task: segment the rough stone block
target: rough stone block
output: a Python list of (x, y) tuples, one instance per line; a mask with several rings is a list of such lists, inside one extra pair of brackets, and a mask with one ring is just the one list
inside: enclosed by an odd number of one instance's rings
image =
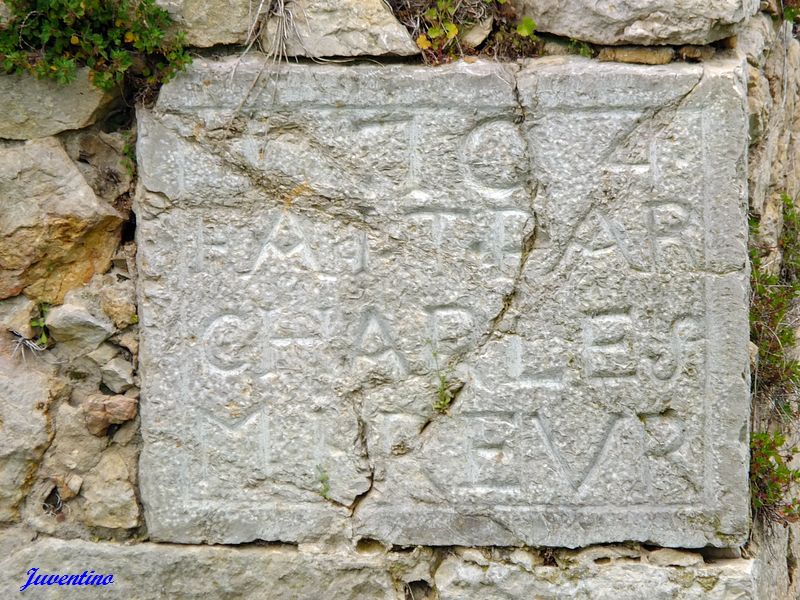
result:
[(739, 545), (747, 535), (748, 301), (745, 161), (747, 133), (743, 61), (646, 67), (560, 57), (511, 66), (480, 62), (442, 67), (300, 65), (268, 70), (251, 90), (263, 62), (246, 58), (231, 79), (233, 60), (197, 60), (188, 72), (164, 87), (154, 111), (140, 110), (138, 215), (143, 449), (140, 481), (148, 530), (155, 539), (185, 542), (300, 541), (352, 534), (397, 544), (578, 546), (598, 542), (637, 540), (678, 547)]
[[(207, 47), (219, 44), (244, 44), (262, 29), (261, 47), (290, 56), (321, 57), (395, 54), (403, 56), (417, 54), (419, 50), (407, 31), (396, 19), (384, 0), (294, 0), (280, 4), (281, 9), (277, 10), (278, 3), (258, 2), (251, 0), (157, 0), (157, 4), (167, 9), (186, 31), (188, 42), (192, 45)], [(269, 8), (270, 15), (263, 29), (260, 24)]]
[(531, 598), (541, 599), (585, 598), (595, 600), (639, 600), (643, 598), (654, 598), (666, 600), (756, 600), (753, 561), (726, 560), (714, 565), (679, 569), (639, 564), (632, 561), (624, 561), (606, 566), (594, 565), (574, 568), (536, 567), (526, 569), (520, 566), (494, 562), (485, 567), (450, 556), (438, 567), (435, 580), (440, 600), (494, 600), (498, 598), (519, 600)]
[(0, 539), (0, 547), (4, 550), (0, 564), (0, 585), (10, 598), (28, 581), (28, 569), (37, 568), (34, 576), (45, 574), (80, 574), (91, 569), (95, 574), (112, 575), (114, 582), (107, 585), (31, 585), (22, 593), (38, 598), (92, 598), (101, 594), (105, 598), (148, 600), (167, 598), (200, 600), (210, 598), (250, 599), (281, 598), (296, 600), (396, 600), (401, 597), (403, 583), (396, 580), (420, 561), (415, 554), (400, 554), (390, 561), (379, 555), (361, 555), (354, 552), (341, 551), (322, 554), (300, 551), (290, 546), (235, 548), (192, 547), (146, 543), (129, 545), (41, 537), (35, 541), (29, 541), (13, 530)]
[(248, 0), (156, 0), (156, 4), (168, 11), (181, 30), (185, 31), (188, 43), (193, 46), (208, 47), (220, 44), (240, 44), (244, 42), (255, 18), (255, 13), (261, 3)]
[(47, 413), (57, 386), (49, 369), (34, 363), (37, 359), (29, 355), (23, 363), (22, 350), (7, 342), (5, 338), (0, 341), (0, 430), (4, 434), (0, 439), (0, 522), (19, 521), (19, 508), (32, 484), (37, 466), (47, 448), (52, 436), (52, 424)]
[(94, 274), (108, 270), (114, 251), (119, 243), (122, 217), (112, 206), (98, 198), (55, 137), (23, 142), (0, 143), (0, 298), (12, 297), (24, 291), (29, 298), (44, 302), (61, 303), (68, 292), (89, 282)]
[(420, 50), (404, 26), (398, 22), (384, 0), (297, 0), (287, 5), (292, 17), (287, 19), (271, 18), (268, 24), (262, 42), (264, 48), (276, 47), (277, 42), (285, 29), (286, 54), (290, 56), (322, 57), (341, 56), (377, 56), (389, 54), (404, 56), (419, 54)]
[(20, 140), (47, 137), (64, 131), (82, 128), (93, 124), (109, 107), (116, 97), (97, 88), (89, 81), (87, 68), (78, 69), (75, 81), (65, 86), (54, 81), (45, 79), (39, 80), (28, 74), (16, 75), (0, 74), (0, 95), (3, 99), (3, 109), (0, 113), (0, 138)]
[(601, 2), (589, 0), (511, 0), (521, 14), (532, 17), (536, 21), (538, 30), (590, 42), (601, 44), (637, 44), (641, 45), (686, 44), (706, 44), (735, 34), (739, 25), (747, 18), (756, 13), (759, 7), (759, 0), (605, 0)]
[(756, 560), (728, 559), (681, 568), (658, 566), (631, 559), (606, 558), (602, 562), (576, 565), (542, 566), (540, 556), (528, 551), (463, 552), (438, 560), (426, 551), (357, 553), (343, 547), (323, 553), (284, 545), (265, 547), (202, 547), (146, 543), (140, 544), (95, 543), (79, 540), (65, 540), (43, 537), (33, 540), (24, 531), (10, 530), (0, 536), (0, 587), (15, 592), (28, 581), (27, 570), (37, 568), (34, 575), (81, 574), (85, 571), (113, 575), (113, 582), (105, 586), (30, 585), (23, 593), (39, 598), (91, 598), (102, 592), (104, 598), (148, 600), (174, 597), (183, 600), (289, 598), (293, 600), (389, 600), (437, 598), (444, 600), (559, 600), (569, 598), (599, 600), (764, 600), (778, 597), (759, 595), (756, 589), (770, 581)]

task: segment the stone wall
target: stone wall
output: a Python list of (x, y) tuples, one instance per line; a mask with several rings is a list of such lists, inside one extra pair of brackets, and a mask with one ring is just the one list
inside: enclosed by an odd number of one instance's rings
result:
[[(800, 196), (800, 45), (775, 3), (750, 0), (604, 3), (512, 0), (514, 10), (537, 21), (542, 56), (501, 63), (477, 55), (442, 66), (422, 65), (414, 38), (392, 13), (399, 1), (305, 0), (274, 4), (239, 0), (158, 0), (187, 32), (196, 54), (189, 70), (163, 87), (155, 104), (135, 108), (92, 87), (84, 74), (67, 87), (16, 76), (0, 76), (0, 226), (0, 589), (15, 594), (33, 567), (41, 573), (114, 573), (104, 593), (119, 598), (342, 598), (407, 600), (561, 598), (796, 599), (797, 528), (750, 519), (747, 432), (776, 426), (774, 413), (749, 401), (747, 213), (760, 217), (758, 245), (770, 248), (770, 268), (780, 269), (783, 195)], [(276, 39), (291, 62), (274, 61), (255, 50), (275, 48)], [(33, 592), (61, 597), (58, 585)]]

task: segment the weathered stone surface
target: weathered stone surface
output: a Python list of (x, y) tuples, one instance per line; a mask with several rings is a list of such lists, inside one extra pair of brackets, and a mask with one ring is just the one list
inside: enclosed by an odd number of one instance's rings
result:
[(72, 132), (64, 135), (65, 149), (97, 196), (119, 209), (124, 208), (121, 197), (132, 191), (133, 171), (125, 152), (126, 138), (121, 133), (108, 133), (92, 128), (87, 130)]
[(19, 517), (18, 508), (32, 482), (37, 466), (49, 444), (52, 433), (52, 424), (47, 416), (51, 401), (57, 394), (58, 385), (53, 379), (53, 373), (29, 354), (24, 361), (20, 353), (13, 357), (13, 348), (4, 331), (0, 343), (0, 522), (16, 521)]
[(178, 541), (306, 540), (354, 533), (394, 544), (523, 545), (574, 546), (603, 541), (638, 540), (678, 547), (740, 544), (748, 528), (747, 460), (748, 387), (745, 162), (747, 131), (743, 61), (648, 67), (563, 58), (537, 60), (522, 68), (479, 62), (432, 69), (406, 66), (280, 66), (242, 103), (262, 60), (245, 58), (231, 81), (231, 61), (197, 60), (188, 73), (163, 88), (155, 110), (140, 111), (138, 225), (141, 326), (142, 496), (149, 533), (156, 539)]
[(685, 45), (679, 48), (677, 52), (679, 58), (688, 61), (705, 61), (712, 60), (716, 54), (716, 50), (714, 46)]
[(84, 499), (84, 521), (87, 525), (108, 528), (131, 528), (138, 525), (139, 509), (131, 479), (125, 459), (116, 449), (112, 448), (105, 452), (99, 462), (87, 475), (82, 483), (81, 493)]
[(20, 295), (15, 297), (0, 301), (0, 326), (3, 330), (12, 331), (28, 339), (33, 338), (35, 334), (30, 324), (31, 320), (35, 319), (39, 312), (36, 303), (24, 296)]
[(761, 217), (758, 242), (763, 247), (774, 249), (763, 263), (774, 269), (780, 268), (780, 252), (777, 238), (782, 222), (782, 206), (781, 197), (784, 192), (795, 199), (800, 191), (800, 137), (794, 133), (800, 126), (800, 42), (791, 35), (791, 25), (775, 23), (768, 19), (752, 19), (747, 30), (754, 34), (745, 47), (750, 65), (748, 82), (751, 141), (749, 160), (749, 199), (752, 211)]
[(156, 4), (168, 11), (181, 30), (186, 32), (187, 42), (193, 46), (208, 47), (220, 44), (241, 44), (246, 40), (248, 32), (255, 19), (260, 2), (248, 0), (156, 0)]
[(605, 61), (655, 65), (661, 65), (671, 63), (675, 53), (673, 49), (668, 47), (661, 47), (655, 48), (632, 46), (624, 46), (622, 47), (607, 47), (600, 50), (597, 58), (601, 61)]
[(75, 354), (86, 354), (93, 351), (104, 341), (114, 333), (114, 326), (109, 320), (92, 314), (84, 305), (68, 303), (51, 309), (46, 319), (46, 324), (55, 341), (62, 344), (69, 345)]
[[(403, 56), (417, 54), (419, 50), (407, 31), (396, 19), (383, 0), (294, 0), (285, 4), (284, 11), (278, 16), (270, 16), (264, 29), (263, 44), (266, 49), (283, 50), (290, 56), (320, 57), (394, 54)], [(263, 14), (271, 4), (241, 0), (158, 0), (157, 4), (167, 9), (185, 30), (190, 44), (205, 47), (221, 44), (243, 44), (259, 27), (254, 25), (260, 9)]]
[(130, 325), (138, 322), (137, 310), (135, 302), (135, 286), (131, 280), (116, 281), (110, 280), (101, 289), (101, 307), (104, 313), (112, 319), (116, 327), (120, 329), (124, 329)]
[(417, 553), (397, 553), (390, 557), (343, 551), (317, 554), (285, 546), (237, 548), (227, 547), (196, 547), (147, 543), (130, 545), (54, 539), (41, 537), (34, 541), (14, 539), (15, 531), (10, 531), (0, 541), (0, 588), (14, 594), (27, 580), (26, 572), (34, 565), (43, 573), (81, 573), (90, 569), (98, 573), (113, 573), (113, 585), (100, 587), (31, 586), (23, 592), (37, 598), (62, 598), (67, 591), (72, 598), (95, 598), (101, 591), (103, 597), (142, 600), (172, 598), (184, 600), (284, 598), (294, 600), (398, 600), (404, 598), (404, 578), (421, 561)]
[(138, 400), (122, 395), (107, 396), (107, 395), (95, 394), (87, 398), (83, 405), (87, 428), (94, 435), (100, 436), (105, 435), (109, 425), (121, 423), (134, 418), (137, 412)]
[[(327, 57), (332, 56), (369, 56), (391, 54), (404, 56), (418, 54), (420, 50), (410, 36), (407, 30), (399, 23), (383, 0), (296, 0), (285, 5), (291, 15), (286, 23), (291, 23), (286, 34), (286, 51), (289, 56)], [(267, 24), (264, 42), (264, 48), (271, 48), (275, 44), (282, 25), (278, 18), (273, 18)]]
[(0, 98), (3, 98), (3, 109), (0, 113), (0, 138), (19, 140), (47, 137), (67, 130), (78, 129), (93, 124), (105, 111), (114, 100), (114, 96), (108, 94), (93, 86), (88, 78), (88, 68), (78, 69), (76, 80), (70, 84), (65, 86), (51, 80), (40, 80), (28, 75), (12, 75), (0, 74)]
[(140, 525), (140, 512), (135, 491), (137, 481), (138, 439), (131, 432), (133, 421), (125, 422), (114, 435), (100, 436), (90, 433), (89, 429), (96, 414), (89, 414), (90, 410), (103, 411), (107, 420), (119, 421), (130, 414), (135, 405), (131, 398), (109, 397), (102, 407), (88, 406), (90, 400), (75, 402), (74, 392), (70, 402), (62, 402), (52, 411), (54, 435), (36, 473), (36, 480), (29, 492), (21, 512), (25, 524), (42, 533), (69, 538), (106, 536), (109, 529), (117, 530), (116, 535), (125, 536), (124, 530)]
[(762, 67), (772, 49), (776, 35), (776, 23), (767, 14), (759, 13), (746, 21), (742, 27), (737, 37), (738, 41), (737, 48), (746, 55), (748, 61), (755, 66)]
[(607, 565), (582, 566), (577, 568), (537, 567), (527, 569), (502, 563), (493, 563), (486, 567), (450, 556), (436, 570), (435, 581), (439, 600), (494, 600), (498, 598), (517, 600), (536, 598), (584, 598), (594, 600), (639, 600), (643, 598), (658, 600), (758, 600), (753, 574), (753, 562), (744, 560), (721, 561), (713, 566), (675, 569), (630, 562)]
[[(344, 549), (332, 549), (325, 554), (284, 546), (260, 547), (199, 547), (147, 543), (139, 544), (97, 543), (41, 537), (34, 539), (24, 531), (13, 529), (0, 534), (0, 587), (15, 591), (27, 581), (26, 572), (32, 565), (40, 569), (39, 573), (80, 573), (90, 568), (99, 573), (113, 573), (114, 584), (102, 588), (104, 597), (146, 600), (166, 597), (183, 599), (220, 598), (290, 598), (294, 600), (391, 600), (432, 598), (419, 592), (426, 580), (442, 600), (519, 600), (572, 598), (598, 600), (734, 600), (761, 600), (770, 597), (757, 595), (758, 564), (749, 560), (719, 560), (710, 565), (682, 568), (660, 567), (628, 560), (572, 567), (543, 566), (519, 559), (519, 553), (501, 553), (476, 563), (471, 558), (449, 555), (440, 565), (427, 552), (399, 553), (357, 553)], [(32, 586), (25, 591), (41, 598), (62, 597), (66, 589), (56, 586)], [(70, 587), (70, 595), (87, 598), (99, 591), (96, 587)]]
[[(22, 143), (7, 143), (0, 145), (0, 290), (0, 299), (24, 292), (30, 297), (42, 301), (60, 303), (69, 290), (87, 283), (95, 273), (106, 271), (119, 240), (121, 217), (113, 207), (98, 199), (56, 139), (50, 138)], [(5, 103), (12, 107), (13, 100)]]
[(737, 25), (756, 12), (759, 6), (759, 0), (607, 0), (600, 2), (589, 0), (511, 0), (521, 14), (532, 17), (537, 24), (537, 30), (599, 44), (639, 44), (644, 45), (679, 44), (706, 44), (731, 35), (736, 32)]
[(459, 43), (468, 48), (476, 48), (485, 41), (492, 31), (494, 24), (494, 18), (490, 16), (490, 17), (481, 22), (477, 23), (467, 30), (461, 38)]
[(105, 385), (115, 393), (122, 393), (129, 389), (134, 385), (133, 372), (133, 367), (130, 361), (123, 357), (118, 356), (101, 367), (102, 380)]
[(690, 567), (698, 566), (704, 563), (703, 557), (699, 554), (682, 551), (669, 548), (661, 548), (647, 554), (647, 562), (652, 565), (665, 566)]

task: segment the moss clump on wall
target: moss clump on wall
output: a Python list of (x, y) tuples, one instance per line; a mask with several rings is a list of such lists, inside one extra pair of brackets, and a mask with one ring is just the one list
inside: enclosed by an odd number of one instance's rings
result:
[(49, 78), (65, 84), (75, 79), (77, 67), (89, 66), (91, 81), (105, 91), (131, 82), (138, 88), (151, 88), (167, 81), (190, 62), (182, 33), (168, 34), (172, 22), (168, 13), (154, 4), (154, 0), (5, 0), (12, 16), (0, 31), (0, 64), (6, 73), (29, 73), (38, 78)]

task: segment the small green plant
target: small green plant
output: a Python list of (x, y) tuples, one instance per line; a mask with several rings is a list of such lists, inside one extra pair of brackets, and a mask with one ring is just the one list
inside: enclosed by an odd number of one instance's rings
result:
[(437, 373), (437, 398), (433, 406), (436, 411), (443, 414), (446, 413), (454, 398), (453, 392), (451, 391), (446, 377), (441, 373)]
[(792, 488), (800, 479), (800, 471), (790, 467), (789, 463), (798, 451), (797, 447), (785, 448), (786, 438), (780, 433), (752, 433), (751, 438), (751, 457), (750, 480), (751, 500), (753, 509), (773, 521), (792, 522), (800, 519), (800, 499), (792, 496)]
[[(785, 193), (781, 199), (783, 206), (783, 226), (778, 244), (784, 258), (779, 272), (770, 271), (763, 262), (767, 249), (754, 244), (750, 251), (751, 267), (751, 305), (750, 310), (751, 340), (758, 348), (758, 361), (756, 375), (754, 379), (754, 392), (759, 399), (766, 399), (784, 412), (792, 415), (795, 411), (790, 405), (791, 398), (800, 381), (800, 363), (789, 356), (789, 351), (796, 343), (795, 329), (786, 317), (800, 292), (800, 217), (792, 199)], [(751, 239), (758, 239), (758, 221), (751, 218)]]
[[(441, 64), (468, 54), (474, 54), (479, 51), (461, 43), (465, 36), (475, 25), (492, 23), (493, 30), (483, 45), (481, 52), (505, 58), (513, 48), (517, 55), (534, 54), (536, 49), (535, 22), (529, 17), (518, 19), (516, 13), (507, 0), (387, 0), (398, 18), (409, 30), (421, 51), (425, 61), (430, 64)], [(503, 32), (500, 36), (502, 43), (496, 38), (498, 30)]]
[(800, 0), (783, 0), (782, 4), (783, 6), (783, 16), (784, 20), (788, 22), (793, 23), (797, 20), (800, 15)]
[(574, 39), (571, 38), (569, 44), (568, 48), (571, 53), (579, 55), (586, 58), (591, 58), (594, 56), (594, 52), (591, 46), (585, 42)]
[(99, 89), (108, 90), (121, 85), (127, 79), (133, 79), (143, 86), (153, 87), (167, 81), (191, 61), (184, 47), (185, 36), (181, 33), (167, 34), (172, 22), (167, 12), (155, 5), (155, 0), (5, 0), (11, 14), (10, 19), (0, 31), (0, 65), (6, 73), (29, 73), (39, 78), (49, 78), (65, 84), (75, 80), (77, 67), (88, 66), (91, 80)]
[(523, 16), (520, 20), (513, 7), (505, 6), (497, 10), (494, 19), (494, 29), (482, 48), (482, 52), (497, 60), (513, 60), (520, 57), (537, 55), (540, 51), (539, 40), (535, 34), (537, 25), (531, 17)]
[[(757, 366), (753, 379), (753, 401), (772, 408), (781, 421), (796, 420), (798, 415), (796, 393), (800, 380), (800, 364), (790, 354), (797, 342), (794, 327), (787, 316), (800, 295), (800, 218), (793, 199), (784, 193), (781, 198), (783, 215), (783, 227), (777, 243), (782, 255), (781, 269), (771, 269), (763, 261), (770, 253), (768, 248), (758, 245), (759, 224), (757, 219), (751, 217), (751, 307), (750, 312), (751, 340), (758, 348)], [(800, 499), (794, 498), (792, 488), (800, 479), (800, 471), (788, 467), (799, 450), (795, 447), (786, 447), (786, 437), (780, 433), (752, 432), (751, 439), (750, 486), (752, 507), (755, 513), (777, 522), (794, 521), (800, 516)]]
[(38, 306), (38, 314), (30, 320), (30, 325), (34, 333), (32, 340), (36, 345), (43, 349), (47, 347), (50, 342), (49, 332), (46, 325), (46, 319), (50, 309), (50, 305), (46, 303), (40, 303)]
[(436, 62), (442, 62), (449, 47), (451, 47), (459, 33), (459, 27), (454, 22), (457, 7), (452, 0), (437, 0), (434, 6), (425, 11), (422, 16), (426, 24), (425, 31), (417, 36), (416, 43), (422, 51), (430, 53)]
[(517, 23), (516, 32), (520, 37), (527, 38), (535, 38), (534, 33), (536, 29), (536, 24), (534, 20), (530, 17), (525, 16), (518, 24)]
[(134, 130), (128, 130), (123, 133), (124, 144), (122, 150), (122, 161), (127, 172), (133, 177), (136, 173), (136, 153), (135, 149), (136, 139)]
[(316, 465), (317, 475), (317, 479), (320, 486), (319, 491), (320, 494), (324, 499), (329, 500), (331, 499), (330, 494), (331, 489), (330, 484), (330, 479), (329, 475), (324, 467), (320, 465)]
[(433, 409), (442, 414), (446, 413), (454, 401), (455, 397), (461, 386), (453, 382), (451, 382), (446, 373), (442, 371), (439, 365), (439, 356), (436, 350), (432, 349), (431, 353), (434, 364), (434, 375), (436, 379), (436, 399), (433, 404)]

